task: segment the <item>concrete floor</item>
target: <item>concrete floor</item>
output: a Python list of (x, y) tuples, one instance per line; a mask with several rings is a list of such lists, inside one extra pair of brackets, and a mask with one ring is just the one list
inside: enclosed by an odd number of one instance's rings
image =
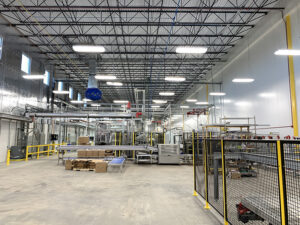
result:
[(198, 198), (192, 196), (193, 188), (193, 175), (191, 166), (168, 166), (127, 164), (123, 174), (114, 174), (110, 173), (98, 174), (93, 172), (73, 171), (67, 171), (61, 166), (57, 166), (56, 158), (48, 159), (33, 160), (28, 162), (16, 162), (7, 167), (2, 164), (0, 168), (0, 224), (11, 225), (19, 224), (26, 225), (107, 225), (129, 224), (134, 225), (165, 225), (169, 224), (176, 225), (215, 225), (220, 224), (210, 212), (206, 212)]

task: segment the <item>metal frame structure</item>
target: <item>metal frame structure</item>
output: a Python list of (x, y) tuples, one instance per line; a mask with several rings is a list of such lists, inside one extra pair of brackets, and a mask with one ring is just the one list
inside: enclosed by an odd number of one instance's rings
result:
[[(47, 64), (55, 66), (56, 79), (62, 78), (74, 81), (70, 84), (80, 93), (87, 87), (88, 73), (87, 63), (91, 55), (75, 53), (72, 49), (72, 44), (97, 44), (105, 46), (106, 53), (93, 56), (97, 58), (97, 73), (114, 74), (124, 83), (124, 87), (108, 87), (104, 81), (99, 85), (103, 92), (105, 102), (111, 102), (115, 99), (124, 98), (135, 103), (134, 88), (146, 90), (146, 98), (151, 105), (153, 99), (159, 98), (159, 92), (163, 90), (176, 92), (174, 97), (168, 97), (169, 103), (175, 103), (197, 82), (205, 82), (207, 76), (212, 67), (219, 62), (224, 62), (226, 54), (265, 16), (270, 12), (284, 10), (276, 5), (280, 0), (253, 0), (226, 1), (190, 0), (184, 1), (170, 0), (158, 1), (154, 4), (150, 0), (142, 1), (76, 0), (45, 0), (41, 1), (9, 0), (3, 0), (0, 4), (0, 15), (6, 22), (0, 25), (15, 27), (20, 34), (19, 37), (28, 39), (28, 51), (44, 59)], [(208, 53), (201, 55), (180, 55), (175, 53), (175, 47), (184, 45), (208, 46)], [(169, 75), (181, 75), (186, 77), (188, 81), (181, 83), (166, 83), (164, 78)]]

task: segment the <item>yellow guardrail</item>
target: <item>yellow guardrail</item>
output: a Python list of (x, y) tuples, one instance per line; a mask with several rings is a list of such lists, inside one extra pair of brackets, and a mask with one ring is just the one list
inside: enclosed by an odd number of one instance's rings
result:
[[(42, 154), (47, 153), (47, 157), (51, 156), (50, 155), (50, 153), (57, 153), (56, 148), (56, 146), (65, 145), (67, 144), (63, 142), (64, 143), (58, 144), (50, 144), (36, 145), (26, 146), (26, 154), (25, 159), (10, 159), (11, 151), (9, 148), (7, 151), (6, 165), (9, 166), (11, 161), (28, 161), (28, 156), (33, 155), (37, 155), (37, 159), (39, 159), (41, 153)], [(37, 151), (35, 152), (29, 152), (30, 147), (31, 148), (37, 148)], [(47, 150), (40, 151), (40, 148), (47, 147)]]
[[(35, 158), (39, 159), (40, 155), (40, 154), (47, 153), (48, 158), (50, 155), (50, 153), (55, 153), (56, 152), (56, 148), (54, 147), (66, 144), (64, 143), (60, 144), (53, 144), (37, 145), (27, 146), (26, 149), (26, 154), (25, 161), (28, 161), (28, 156), (33, 155), (37, 155), (37, 157)], [(31, 148), (37, 148), (37, 151), (35, 152), (29, 152), (30, 147)], [(47, 147), (47, 150), (41, 151), (40, 150), (41, 146), (43, 149), (43, 147)], [(49, 148), (52, 146), (52, 149)]]

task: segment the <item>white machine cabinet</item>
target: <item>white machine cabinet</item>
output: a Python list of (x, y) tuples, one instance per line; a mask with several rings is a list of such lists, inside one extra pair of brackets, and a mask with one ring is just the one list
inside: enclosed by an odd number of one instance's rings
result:
[(180, 164), (180, 146), (177, 144), (159, 144), (158, 147), (158, 164)]

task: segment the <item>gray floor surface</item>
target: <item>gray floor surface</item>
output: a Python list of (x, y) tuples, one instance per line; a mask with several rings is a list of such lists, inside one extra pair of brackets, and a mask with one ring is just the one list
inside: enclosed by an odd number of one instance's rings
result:
[(14, 225), (18, 224), (27, 225), (113, 225), (121, 224), (130, 225), (203, 225), (216, 225), (220, 224), (212, 214), (204, 209), (202, 204), (196, 197), (192, 196), (193, 188), (193, 174), (191, 166), (177, 166), (143, 165), (127, 164), (123, 173), (113, 173), (97, 174), (93, 172), (77, 171), (67, 171), (61, 166), (57, 166), (56, 158), (48, 159), (32, 160), (28, 162), (14, 162), (8, 167), (0, 165), (0, 225)]

